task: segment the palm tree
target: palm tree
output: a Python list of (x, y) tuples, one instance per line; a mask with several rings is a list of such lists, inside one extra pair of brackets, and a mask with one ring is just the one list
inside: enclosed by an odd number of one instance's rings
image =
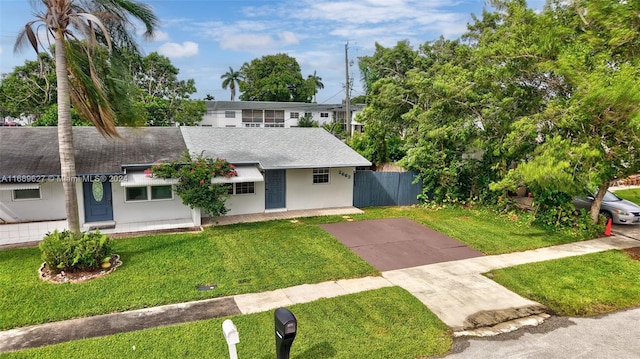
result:
[(236, 90), (237, 85), (241, 79), (241, 75), (239, 71), (234, 71), (230, 66), (228, 71), (219, 78), (223, 79), (222, 88), (225, 89), (230, 88), (231, 96), (231, 101), (234, 101)]
[[(58, 123), (58, 137), (61, 168), (61, 179), (64, 189), (67, 220), (69, 229), (80, 235), (80, 226), (76, 188), (76, 172), (70, 108), (72, 101), (76, 110), (86, 119), (92, 122), (104, 137), (118, 137), (115, 125), (115, 112), (108, 100), (107, 90), (99, 77), (92, 59), (95, 52), (102, 46), (106, 46), (110, 51), (128, 48), (133, 51), (137, 51), (130, 28), (132, 18), (141, 21), (145, 27), (145, 36), (150, 38), (159, 22), (148, 5), (129, 0), (40, 0), (32, 2), (36, 19), (27, 23), (17, 38), (14, 51), (18, 51), (23, 45), (30, 44), (38, 54), (40, 42), (36, 32), (43, 29), (49, 43), (53, 40), (53, 45), (50, 50), (54, 53), (57, 83)], [(82, 56), (82, 60), (88, 63), (88, 74), (82, 73), (86, 66), (78, 66), (77, 56)]]
[(310, 82), (314, 96), (314, 98), (313, 102), (317, 102), (316, 99), (316, 95), (318, 91), (319, 90), (324, 88), (324, 84), (322, 82), (322, 78), (318, 76), (317, 75), (315, 69), (313, 75), (308, 75), (308, 79), (306, 79)]

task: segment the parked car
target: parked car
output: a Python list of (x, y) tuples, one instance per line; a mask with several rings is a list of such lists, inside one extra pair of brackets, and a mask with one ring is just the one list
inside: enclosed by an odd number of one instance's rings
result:
[[(611, 192), (607, 191), (601, 204), (600, 213), (608, 219), (611, 218), (613, 223), (618, 224), (635, 224), (640, 223), (640, 206), (627, 200), (622, 199)], [(590, 210), (592, 202), (594, 201), (594, 195), (589, 195), (582, 197), (575, 197), (573, 201), (574, 206), (578, 209), (583, 209)]]
[(3, 119), (0, 119), (0, 126), (4, 126), (13, 127), (20, 126), (22, 125), (16, 122), (7, 121)]

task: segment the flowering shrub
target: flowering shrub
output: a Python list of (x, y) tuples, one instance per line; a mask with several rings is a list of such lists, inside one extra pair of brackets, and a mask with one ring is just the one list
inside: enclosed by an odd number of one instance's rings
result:
[(211, 184), (212, 177), (218, 177), (223, 176), (229, 178), (237, 175), (235, 167), (224, 160), (219, 158), (215, 159), (204, 157), (202, 154), (194, 158), (187, 152), (181, 161), (176, 161), (168, 163), (160, 163), (153, 165), (151, 169), (146, 171), (147, 176), (154, 176), (162, 178), (177, 178), (176, 192), (182, 199), (184, 204), (194, 208), (198, 207), (203, 209), (209, 214), (213, 216), (218, 216), (223, 215), (228, 211), (225, 205), (226, 200), (229, 196), (227, 192), (228, 187), (224, 184)]

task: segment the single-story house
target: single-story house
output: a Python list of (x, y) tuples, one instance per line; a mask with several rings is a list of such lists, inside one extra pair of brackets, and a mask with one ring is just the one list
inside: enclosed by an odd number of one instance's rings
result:
[[(179, 160), (184, 152), (225, 159), (236, 166), (238, 176), (227, 178), (213, 177), (212, 183), (225, 182), (231, 184), (230, 197), (227, 201), (228, 215), (353, 206), (353, 177), (356, 167), (371, 165), (368, 161), (322, 128), (246, 128), (172, 127), (118, 128), (122, 138), (103, 138), (94, 127), (74, 127), (78, 204), (82, 229), (109, 228), (111, 232), (128, 232), (153, 229), (185, 228), (199, 226), (206, 214), (184, 205), (174, 191), (175, 179), (148, 178), (143, 171), (158, 162)], [(25, 241), (26, 234), (39, 236), (55, 228), (66, 229), (66, 215), (58, 151), (57, 128), (53, 127), (0, 128), (0, 245)], [(29, 223), (28, 229), (15, 230), (10, 223)]]
[(228, 215), (255, 213), (270, 211), (309, 209), (353, 206), (353, 175), (357, 166), (371, 166), (370, 162), (322, 128), (224, 128), (202, 127), (180, 127), (185, 143), (191, 153), (202, 153), (206, 156), (223, 158), (237, 167), (240, 176), (231, 178), (234, 183), (234, 195), (227, 201)]

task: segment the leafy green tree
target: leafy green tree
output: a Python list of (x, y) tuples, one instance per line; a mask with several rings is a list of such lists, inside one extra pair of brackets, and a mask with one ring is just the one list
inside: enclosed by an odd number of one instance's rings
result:
[(304, 114), (298, 121), (298, 127), (319, 127), (318, 122), (313, 120), (311, 114)]
[[(52, 115), (50, 108), (56, 104), (56, 80), (54, 64), (50, 56), (43, 52), (40, 56), (40, 63), (35, 61), (26, 61), (24, 66), (16, 67), (13, 72), (7, 75), (0, 85), (0, 104), (11, 116), (30, 115), (36, 119), (36, 125), (46, 124), (56, 126), (57, 118), (47, 118), (41, 121), (40, 116), (45, 114)], [(143, 110), (135, 104), (132, 98), (137, 91), (128, 72), (128, 65), (120, 58), (109, 55), (108, 49), (99, 47), (95, 49), (89, 61), (83, 51), (85, 45), (77, 40), (72, 40), (67, 43), (67, 58), (71, 59), (74, 70), (81, 77), (75, 80), (87, 82), (91, 80), (87, 74), (94, 73), (99, 75), (107, 98), (112, 107), (115, 114), (114, 122), (118, 125), (124, 125), (141, 124), (140, 120), (145, 116)], [(97, 107), (89, 101), (79, 101), (80, 105), (84, 106), (88, 104), (94, 107), (93, 111), (100, 111)], [(88, 122), (73, 118), (74, 125)], [(73, 103), (71, 107), (76, 116), (80, 116)], [(80, 98), (87, 95), (78, 93), (74, 95)]]
[(374, 149), (372, 156), (374, 163), (381, 164), (390, 160), (388, 145), (390, 139), (401, 137), (409, 125), (403, 117), (413, 106), (415, 95), (406, 85), (408, 71), (420, 65), (419, 53), (413, 49), (408, 41), (399, 41), (394, 48), (386, 48), (378, 44), (373, 55), (359, 58), (359, 65), (367, 96), (368, 105), (357, 119), (364, 124), (364, 132)]
[(398, 136), (394, 137), (390, 137), (386, 139), (386, 144), (388, 156), (388, 161), (383, 161), (377, 157), (379, 153), (376, 147), (376, 143), (375, 139), (370, 138), (367, 133), (359, 133), (355, 132), (348, 141), (347, 144), (353, 149), (373, 163), (376, 164), (381, 164), (387, 162), (395, 162), (401, 160), (406, 154), (404, 147), (405, 141)]
[[(637, 54), (640, 49), (640, 22), (637, 17), (640, 7), (637, 2), (616, 2), (596, 0), (565, 2), (553, 1), (539, 17), (546, 31), (535, 39), (535, 46), (520, 46), (530, 50), (527, 55), (537, 60), (532, 68), (540, 73), (561, 83), (565, 91), (555, 91), (549, 96), (546, 105), (537, 115), (524, 118), (516, 124), (509, 142), (516, 145), (534, 141), (535, 153), (526, 163), (513, 170), (499, 186), (518, 178), (527, 183), (536, 181), (528, 168), (533, 167), (537, 172), (546, 173), (546, 180), (570, 194), (580, 191), (585, 187), (598, 188), (590, 213), (593, 223), (597, 222), (602, 199), (611, 181), (640, 171), (640, 160), (635, 150), (640, 146), (640, 138), (637, 134), (640, 127), (640, 68)], [(565, 167), (558, 169), (558, 163), (566, 163)]]
[[(37, 120), (32, 123), (32, 126), (58, 126), (58, 118), (57, 114), (58, 112), (57, 105), (54, 104), (49, 107)], [(72, 126), (92, 126), (91, 122), (83, 121), (80, 116), (74, 108), (71, 108)]]
[(130, 55), (128, 61), (130, 65), (134, 80), (140, 90), (138, 100), (147, 112), (147, 126), (169, 126), (176, 123), (187, 125), (194, 125), (200, 122), (206, 111), (205, 101), (191, 100), (190, 96), (196, 92), (195, 81), (191, 79), (185, 80), (178, 80), (179, 69), (172, 65), (169, 58), (154, 52), (144, 57), (138, 57)]
[(240, 72), (232, 69), (234, 68), (229, 67), (229, 71), (228, 71), (219, 78), (223, 79), (222, 88), (225, 89), (229, 88), (231, 93), (230, 101), (234, 101), (236, 93), (236, 89), (238, 85), (242, 78)]
[(51, 104), (56, 103), (56, 90), (55, 65), (50, 55), (41, 52), (39, 61), (26, 60), (24, 65), (15, 67), (12, 73), (3, 74), (0, 80), (0, 106), (3, 110), (2, 116), (20, 117), (22, 115), (31, 115), (37, 118), (41, 116)]
[(280, 54), (263, 56), (262, 58), (253, 60), (249, 63), (244, 63), (239, 71), (243, 80), (239, 83), (241, 94), (240, 99), (246, 101), (266, 101), (289, 102), (310, 102), (315, 89), (310, 86), (309, 82), (305, 80), (302, 76), (300, 67), (296, 59), (285, 54)]
[[(40, 8), (33, 3), (36, 20), (29, 22), (18, 36), (16, 43), (16, 49), (28, 43), (39, 53), (40, 45), (34, 26), (43, 26), (47, 34), (54, 44), (58, 114), (58, 136), (62, 178), (65, 195), (66, 212), (69, 229), (79, 236), (80, 232), (76, 187), (73, 179), (76, 175), (74, 150), (71, 121), (71, 101), (83, 117), (91, 121), (104, 136), (118, 136), (114, 121), (115, 113), (108, 99), (107, 91), (100, 79), (98, 72), (92, 61), (96, 47), (105, 46), (110, 48), (129, 47), (135, 44), (130, 33), (133, 18), (142, 22), (146, 30), (145, 35), (151, 37), (158, 21), (148, 6), (134, 1), (124, 0), (113, 1), (101, 0), (88, 0), (80, 2), (71, 0), (50, 0), (42, 2)], [(89, 64), (88, 73), (78, 73), (79, 68), (72, 62), (82, 54)], [(85, 42), (76, 42), (78, 46), (70, 49), (68, 39), (84, 38)]]

